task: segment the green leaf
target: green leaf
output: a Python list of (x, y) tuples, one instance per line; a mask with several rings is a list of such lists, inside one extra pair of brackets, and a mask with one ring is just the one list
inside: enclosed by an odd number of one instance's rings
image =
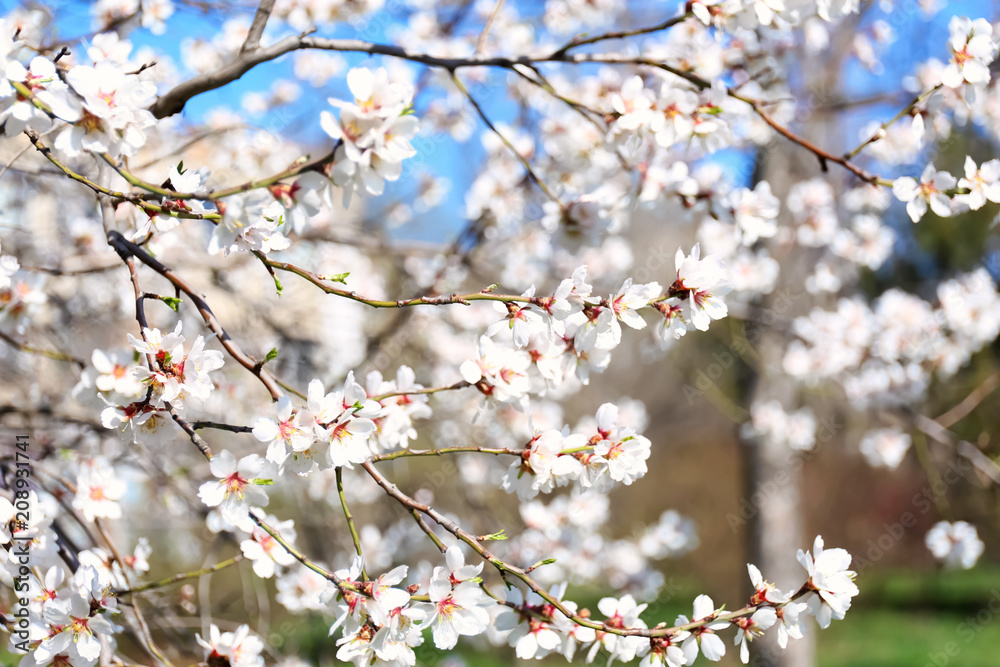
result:
[(174, 297), (165, 296), (161, 296), (157, 297), (177, 313), (179, 305), (182, 301), (182, 299)]
[(252, 480), (252, 484), (260, 485), (264, 486), (273, 485), (274, 483), (273, 479), (267, 479), (260, 478)]
[(282, 295), (283, 287), (281, 282), (276, 275), (273, 278), (276, 289), (278, 296)]
[(505, 535), (505, 529), (501, 529), (501, 530), (495, 533), (488, 535), (483, 536), (481, 539), (484, 541), (503, 541), (509, 538)]
[(347, 273), (336, 274), (332, 274), (324, 277), (327, 281), (339, 283), (346, 285), (346, 280), (350, 273), (346, 272)]
[(264, 363), (274, 360), (278, 355), (278, 351), (276, 347), (274, 347), (267, 353), (264, 359)]

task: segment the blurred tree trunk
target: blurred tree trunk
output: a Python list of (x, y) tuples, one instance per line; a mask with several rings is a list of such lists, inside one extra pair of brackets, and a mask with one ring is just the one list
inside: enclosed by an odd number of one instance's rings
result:
[[(797, 549), (811, 549), (813, 534), (803, 534), (801, 471), (811, 452), (795, 452), (786, 444), (767, 437), (751, 438), (741, 436), (744, 455), (744, 496), (754, 510), (746, 526), (750, 561), (760, 569), (764, 577), (783, 590), (798, 590), (806, 573), (795, 557)], [(774, 290), (754, 305), (746, 324), (746, 336), (754, 347), (757, 366), (746, 379), (744, 395), (749, 405), (777, 400), (788, 413), (801, 407), (796, 382), (782, 371), (783, 354), (791, 336), (789, 328), (792, 319), (818, 305), (816, 296), (806, 293), (805, 284), (823, 251), (794, 245), (781, 247), (771, 242), (769, 249), (782, 268)], [(835, 36), (828, 51), (801, 60), (807, 89), (795, 96), (815, 111), (790, 128), (802, 137), (836, 154), (846, 140), (838, 116), (824, 111), (824, 101), (832, 99), (838, 89), (841, 69), (854, 31), (845, 25)], [(828, 180), (837, 192), (846, 186), (840, 172), (824, 173), (816, 155), (779, 137), (759, 153), (753, 182), (768, 181), (774, 194), (783, 202), (779, 224), (789, 224), (785, 203), (791, 184), (802, 182), (810, 174)], [(790, 640), (785, 651), (777, 647), (776, 632), (769, 632), (758, 642), (756, 664), (768, 667), (812, 667), (815, 663), (815, 623), (804, 623), (804, 638)]]
[[(803, 531), (801, 488), (801, 459), (783, 442), (778, 442), (771, 438), (746, 438), (742, 438), (745, 466), (745, 496), (753, 508), (747, 527), (750, 559), (761, 571), (765, 578), (784, 590), (796, 590), (803, 578), (804, 571), (795, 558), (796, 550), (805, 546)], [(788, 410), (795, 408), (796, 389), (792, 380), (781, 373), (781, 359), (784, 348), (783, 335), (772, 329), (762, 332), (756, 341), (759, 369), (752, 382), (749, 404), (777, 400)], [(790, 640), (787, 649), (781, 650), (777, 645), (775, 632), (769, 632), (757, 642), (757, 664), (770, 667), (812, 667), (815, 657), (815, 640), (813, 628), (807, 623), (803, 638)], [(760, 305), (759, 318), (774, 307), (774, 299), (770, 298)]]

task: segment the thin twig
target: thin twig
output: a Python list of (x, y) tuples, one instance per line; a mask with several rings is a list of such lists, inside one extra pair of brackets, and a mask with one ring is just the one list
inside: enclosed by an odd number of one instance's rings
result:
[(487, 290), (462, 295), (456, 294), (437, 296), (423, 296), (397, 300), (380, 300), (360, 295), (356, 291), (335, 287), (329, 283), (325, 277), (293, 264), (265, 259), (266, 266), (298, 275), (329, 294), (335, 295), (377, 308), (401, 308), (420, 305), (439, 305), (460, 304), (466, 305), (474, 301), (489, 301), (531, 303), (538, 303), (540, 298), (506, 294), (495, 294)]
[(855, 148), (844, 155), (846, 159), (850, 160), (857, 156), (863, 149), (872, 143), (881, 139), (886, 129), (903, 117), (910, 114), (917, 106), (933, 94), (942, 88), (944, 84), (940, 83), (915, 98), (889, 120), (881, 124), (879, 129), (874, 132), (868, 139), (864, 141)]
[(978, 386), (964, 399), (959, 404), (933, 420), (945, 428), (949, 428), (972, 412), (981, 402), (1000, 386), (1000, 370), (997, 370)]
[(385, 454), (374, 455), (370, 461), (381, 462), (395, 460), (400, 458), (419, 457), (437, 457), (454, 453), (479, 453), (499, 456), (506, 455), (521, 457), (526, 451), (522, 449), (491, 448), (472, 446), (457, 446), (426, 450), (418, 450), (406, 449)]
[(160, 580), (143, 584), (122, 590), (114, 591), (116, 596), (122, 596), (130, 594), (134, 594), (165, 587), (170, 585), (216, 572), (220, 571), (238, 563), (244, 559), (243, 554), (239, 554), (234, 557), (211, 566), (188, 572), (176, 574)]
[(77, 365), (80, 369), (84, 369), (87, 365), (85, 361), (73, 355), (59, 351), (35, 347), (19, 341), (6, 332), (0, 331), (0, 340), (2, 340), (12, 347), (19, 351), (36, 355), (60, 361), (69, 362)]
[(473, 385), (464, 380), (453, 384), (444, 386), (390, 392), (370, 397), (372, 400), (380, 402), (388, 398), (400, 396), (421, 395), (430, 395), (444, 391), (456, 390), (469, 387)]
[(453, 71), (450, 76), (455, 85), (466, 98), (486, 125), (502, 142), (522, 165), (530, 178), (550, 200), (562, 206), (557, 197), (536, 173), (528, 159), (520, 153), (509, 139), (496, 128), (483, 109)]
[(253, 427), (208, 421), (198, 421), (190, 423), (193, 430), (208, 429), (224, 430), (235, 433), (249, 433), (253, 431)]
[(364, 581), (368, 581), (368, 576), (364, 559), (360, 538), (351, 515), (344, 491), (342, 472), (342, 468), (338, 466), (335, 470), (336, 483), (338, 495), (357, 555), (361, 558), (362, 566), (362, 577)]
[(213, 457), (213, 453), (207, 442), (199, 436), (191, 424), (186, 421), (168, 402), (166, 406), (173, 420), (180, 426), (203, 455), (209, 460)]
[[(139, 626), (139, 633), (144, 647), (151, 656), (162, 663), (167, 667), (173, 667), (173, 663), (168, 659), (154, 641), (143, 613), (138, 603), (134, 603), (132, 608)], [(127, 570), (127, 566), (114, 544), (104, 529), (100, 520), (95, 518), (94, 523), (111, 552), (114, 558), (120, 565), (126, 586), (130, 585)]]
[(571, 49), (604, 41), (619, 39), (661, 31), (682, 23), (694, 14), (688, 12), (679, 16), (668, 19), (656, 25), (624, 31), (613, 31), (589, 37), (575, 37), (552, 54), (553, 58), (564, 55)]
[(504, 4), (506, 0), (497, 0), (493, 10), (487, 19), (478, 39), (476, 48), (474, 54), (479, 55), (484, 51), (489, 34), (493, 24)]

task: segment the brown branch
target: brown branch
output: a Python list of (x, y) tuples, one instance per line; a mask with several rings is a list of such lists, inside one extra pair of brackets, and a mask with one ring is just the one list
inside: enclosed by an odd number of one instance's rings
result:
[(537, 301), (537, 297), (526, 297), (518, 295), (494, 294), (487, 289), (480, 292), (460, 295), (456, 294), (437, 296), (423, 296), (397, 300), (380, 300), (360, 295), (356, 291), (334, 287), (328, 283), (326, 277), (289, 263), (272, 260), (265, 257), (262, 261), (268, 267), (292, 273), (299, 276), (318, 287), (327, 293), (345, 298), (377, 308), (401, 308), (419, 305), (441, 305), (458, 304), (467, 305), (473, 301), (490, 301), (532, 303)]
[(240, 50), (240, 54), (254, 51), (259, 47), (261, 37), (272, 11), (275, 0), (261, 0), (257, 9), (246, 39)]
[(271, 375), (251, 356), (244, 353), (223, 328), (207, 303), (190, 285), (170, 269), (154, 258), (137, 245), (125, 239), (119, 232), (112, 230), (107, 234), (109, 244), (127, 261), (128, 257), (134, 257), (169, 281), (179, 290), (188, 296), (195, 305), (207, 327), (214, 333), (222, 346), (234, 360), (257, 377), (269, 392), (273, 400), (277, 401), (284, 393)]
[(237, 433), (249, 433), (253, 431), (253, 427), (208, 421), (198, 421), (190, 423), (193, 430), (210, 429), (222, 430)]
[(167, 402), (166, 406), (172, 418), (184, 431), (206, 459), (212, 460), (213, 454), (209, 444), (197, 434), (193, 426), (177, 413), (176, 409)]
[(831, 162), (840, 165), (855, 175), (861, 180), (871, 184), (892, 186), (892, 182), (886, 182), (878, 176), (869, 173), (855, 164), (845, 157), (836, 156), (822, 149), (777, 123), (774, 119), (761, 108), (761, 102), (754, 101), (749, 103), (756, 114), (768, 125), (781, 135), (796, 144), (815, 154), (819, 160), (821, 167), (824, 172), (828, 169), (827, 165)]
[(458, 69), (473, 67), (495, 67), (513, 69), (516, 64), (528, 66), (538, 63), (562, 63), (575, 64), (592, 63), (615, 64), (656, 64), (647, 59), (617, 54), (570, 54), (558, 51), (539, 57), (522, 56), (514, 58), (499, 56), (476, 56), (461, 58), (438, 57), (410, 51), (402, 47), (350, 39), (331, 39), (311, 36), (311, 32), (290, 36), (268, 47), (258, 49), (251, 53), (244, 53), (215, 72), (199, 75), (179, 84), (159, 98), (149, 109), (158, 119), (179, 113), (190, 99), (202, 93), (219, 88), (238, 79), (257, 65), (274, 60), (290, 52), (306, 49), (361, 53), (394, 57), (453, 72)]
[[(643, 628), (622, 628), (584, 618), (571, 610), (537, 583), (525, 569), (511, 565), (499, 559), (483, 546), (478, 539), (433, 508), (406, 495), (374, 468), (371, 462), (366, 462), (361, 465), (386, 493), (413, 513), (425, 514), (457, 538), (468, 545), (482, 558), (496, 567), (502, 577), (506, 572), (518, 579), (561, 614), (578, 625), (598, 631), (628, 636), (662, 637), (703, 626), (715, 620), (730, 620), (751, 615), (762, 606), (782, 606), (766, 603), (750, 604), (734, 611), (721, 613), (683, 625), (672, 627), (660, 624), (651, 629)], [(792, 597), (793, 601), (811, 591), (805, 585)]]
[[(542, 63), (640, 65), (650, 66), (672, 73), (702, 90), (711, 88), (712, 83), (686, 71), (648, 58), (612, 53), (594, 53), (570, 54), (565, 46), (547, 55), (538, 57), (522, 56), (516, 58), (478, 55), (464, 58), (445, 58), (412, 52), (398, 46), (351, 40), (319, 38), (305, 34), (289, 37), (269, 47), (243, 54), (216, 72), (197, 76), (176, 86), (161, 97), (149, 109), (158, 119), (180, 112), (188, 100), (199, 94), (221, 87), (237, 79), (257, 65), (272, 60), (295, 50), (310, 49), (365, 53), (371, 55), (385, 55), (444, 69), (454, 74), (456, 70), (469, 67), (496, 67), (514, 70), (516, 65), (531, 67)], [(736, 89), (728, 88), (726, 94), (749, 105), (762, 120), (784, 137), (815, 154), (824, 168), (829, 163), (839, 164), (865, 182), (885, 185), (892, 183), (865, 171), (843, 156), (837, 156), (800, 137), (775, 121), (763, 108), (765, 102), (744, 97)], [(571, 47), (591, 42), (584, 40), (566, 46)], [(609, 33), (600, 39), (610, 39)]]
[(164, 118), (181, 112), (188, 100), (202, 93), (216, 89), (238, 79), (257, 65), (276, 59), (287, 53), (307, 47), (305, 40), (308, 33), (286, 38), (268, 47), (240, 53), (234, 60), (214, 72), (197, 76), (179, 84), (158, 99), (148, 110), (157, 118)]
[(19, 268), (24, 271), (31, 272), (43, 273), (56, 276), (71, 276), (105, 272), (121, 268), (121, 264), (116, 264), (94, 266), (77, 269), (64, 269), (56, 267), (44, 267), (22, 266)]
[(631, 30), (608, 32), (590, 37), (575, 37), (552, 54), (553, 58), (564, 55), (571, 49), (604, 41), (648, 34), (668, 29), (673, 26), (681, 23), (694, 15), (688, 12), (682, 15), (672, 18), (655, 25)]

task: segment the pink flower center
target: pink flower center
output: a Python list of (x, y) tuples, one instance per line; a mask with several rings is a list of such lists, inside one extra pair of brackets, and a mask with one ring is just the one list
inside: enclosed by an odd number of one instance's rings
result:
[(279, 432), (283, 440), (288, 440), (300, 434), (301, 430), (290, 420), (279, 423)]
[(244, 490), (249, 482), (247, 479), (241, 477), (239, 473), (236, 472), (225, 479), (226, 491), (226, 495), (229, 496), (235, 495), (237, 498), (242, 499), (244, 495)]

